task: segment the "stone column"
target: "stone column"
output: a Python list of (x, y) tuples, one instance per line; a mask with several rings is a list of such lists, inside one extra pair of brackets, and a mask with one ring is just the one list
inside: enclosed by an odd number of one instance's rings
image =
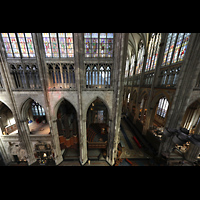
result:
[(45, 102), (46, 106), (46, 117), (47, 117), (50, 128), (50, 130), (52, 138), (53, 148), (55, 155), (55, 161), (56, 165), (60, 164), (63, 160), (62, 154), (61, 152), (59, 138), (57, 128), (57, 121), (51, 116), (50, 109), (50, 99), (48, 91), (48, 70), (46, 69), (45, 56), (45, 52), (43, 44), (42, 37), (41, 33), (36, 33), (34, 34), (33, 35), (33, 41), (34, 39), (36, 57), (39, 73), (43, 91), (44, 95)]
[(81, 33), (74, 33), (74, 42), (75, 62), (75, 74), (76, 86), (78, 94), (78, 111), (77, 115), (78, 123), (79, 141), (80, 157), (80, 162), (83, 166), (87, 161), (88, 160), (87, 153), (87, 142), (86, 123), (86, 119), (84, 118), (82, 106), (82, 88), (86, 87), (85, 86), (84, 73), (84, 61), (83, 63), (84, 57), (84, 53), (83, 34)]
[(0, 42), (0, 55), (1, 67), (1, 71), (4, 82), (4, 86), (6, 91), (7, 97), (8, 102), (11, 102), (12, 107), (12, 111), (14, 119), (15, 119), (18, 130), (20, 143), (20, 146), (26, 150), (28, 158), (27, 159), (29, 165), (35, 162), (36, 160), (34, 156), (32, 144), (30, 140), (30, 134), (28, 134), (25, 127), (24, 126), (23, 122), (27, 120), (26, 119), (22, 119), (21, 114), (17, 107), (15, 98), (12, 91), (11, 83), (9, 77), (9, 67), (6, 58), (6, 54), (5, 50), (2, 46), (1, 40)]
[[(170, 105), (170, 108), (165, 126), (169, 128), (179, 128), (181, 124), (183, 117), (188, 106), (188, 103), (190, 99), (194, 87), (195, 87), (199, 72), (200, 72), (200, 34), (194, 33), (192, 33), (190, 39), (184, 59), (182, 63), (182, 64), (178, 81), (176, 88), (176, 90), (172, 103), (172, 105)], [(162, 152), (168, 152), (172, 151), (170, 149), (172, 145), (171, 142), (173, 142), (169, 139), (167, 139), (163, 138), (161, 143), (160, 145), (159, 154)], [(193, 144), (190, 148), (192, 149)]]
[(115, 55), (114, 56), (114, 63), (113, 68), (114, 68), (112, 76), (113, 76), (113, 86), (114, 90), (113, 97), (113, 105), (112, 116), (111, 118), (112, 120), (110, 128), (110, 132), (108, 140), (108, 145), (106, 161), (111, 165), (114, 165), (115, 161), (115, 159), (117, 156), (117, 148), (119, 141), (119, 133), (120, 129), (121, 115), (123, 98), (124, 78), (127, 48), (128, 44), (128, 33), (115, 33), (115, 38), (114, 51)]

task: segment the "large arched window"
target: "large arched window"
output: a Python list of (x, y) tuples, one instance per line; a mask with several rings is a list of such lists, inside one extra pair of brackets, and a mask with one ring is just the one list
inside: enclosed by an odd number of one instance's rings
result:
[(112, 57), (113, 55), (113, 40), (114, 36), (113, 33), (84, 33), (85, 54), (85, 57)]
[(165, 49), (162, 65), (163, 66), (165, 66), (182, 61), (184, 57), (187, 47), (191, 33), (169, 33), (168, 36)]
[(161, 33), (153, 33), (150, 40), (148, 50), (148, 56), (147, 58), (145, 71), (147, 71), (154, 70), (157, 62), (158, 55), (160, 42), (161, 40)]
[(141, 41), (139, 45), (139, 47), (137, 59), (136, 74), (140, 74), (142, 72), (142, 68), (143, 64), (144, 56), (145, 51), (143, 42)]
[(168, 100), (164, 97), (160, 99), (158, 104), (157, 115), (162, 117), (165, 118), (168, 108), (169, 104)]
[(35, 57), (35, 52), (32, 37), (31, 33), (2, 33), (2, 36), (3, 40), (7, 55), (7, 57), (26, 57), (30, 58), (31, 57)]

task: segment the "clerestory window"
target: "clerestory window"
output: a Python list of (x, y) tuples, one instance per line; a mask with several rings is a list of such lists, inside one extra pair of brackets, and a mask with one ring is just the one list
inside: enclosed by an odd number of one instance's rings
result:
[(35, 51), (33, 42), (32, 35), (31, 33), (1, 33), (3, 40), (4, 45), (6, 50), (7, 56), (8, 57), (17, 58), (21, 57), (22, 58), (28, 58), (35, 57)]

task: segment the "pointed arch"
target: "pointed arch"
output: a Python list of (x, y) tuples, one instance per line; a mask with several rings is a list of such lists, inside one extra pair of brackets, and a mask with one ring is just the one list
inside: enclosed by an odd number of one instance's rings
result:
[(96, 99), (100, 99), (104, 104), (106, 107), (108, 111), (109, 119), (111, 115), (111, 111), (109, 106), (107, 102), (102, 98), (98, 96), (96, 96), (92, 98), (86, 106), (85, 111), (86, 111), (85, 114), (85, 119), (87, 116), (87, 112), (90, 106)]
[(62, 99), (61, 97), (55, 105), (53, 111), (53, 118), (56, 119), (57, 119), (57, 114), (60, 104), (65, 100), (71, 104), (74, 108), (76, 112), (77, 113), (78, 113), (77, 109), (73, 102), (70, 100), (64, 97), (62, 97)]
[(33, 101), (37, 102), (41, 105), (45, 112), (46, 112), (46, 109), (42, 102), (35, 100), (37, 99), (34, 100), (33, 98), (29, 97), (21, 104), (20, 109), (20, 111), (22, 115), (22, 118), (25, 119), (27, 115), (28, 109), (30, 105), (31, 101)]

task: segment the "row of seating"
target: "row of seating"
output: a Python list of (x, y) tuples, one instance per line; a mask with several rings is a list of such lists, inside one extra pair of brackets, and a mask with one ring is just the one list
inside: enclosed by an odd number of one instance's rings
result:
[(93, 129), (89, 128), (87, 130), (87, 140), (90, 142), (92, 142), (96, 134), (97, 134)]

